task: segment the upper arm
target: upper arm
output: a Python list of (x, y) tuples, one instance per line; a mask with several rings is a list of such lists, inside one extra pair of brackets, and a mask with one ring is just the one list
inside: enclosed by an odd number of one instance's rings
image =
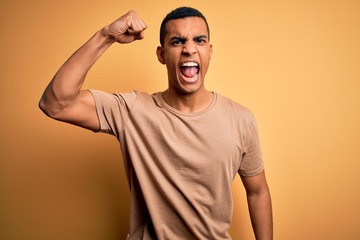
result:
[(249, 210), (251, 221), (256, 239), (273, 239), (273, 231), (272, 208), (271, 199), (269, 189), (265, 177), (264, 171), (254, 176), (248, 177), (241, 177), (246, 190)]
[(51, 112), (52, 111), (48, 110), (45, 103), (40, 102), (40, 107), (48, 116), (57, 120), (65, 122), (94, 131), (99, 131), (100, 125), (96, 110), (94, 98), (91, 92), (87, 90), (81, 90), (77, 97), (69, 104), (65, 107), (60, 110)]
[(255, 194), (257, 195), (269, 191), (267, 183), (265, 176), (265, 172), (263, 170), (262, 172), (254, 176), (241, 176), (241, 181), (242, 179), (243, 184), (248, 195), (252, 195)]

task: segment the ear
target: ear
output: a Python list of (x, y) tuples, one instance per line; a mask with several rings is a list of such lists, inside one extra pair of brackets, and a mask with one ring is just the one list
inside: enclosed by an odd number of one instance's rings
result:
[(210, 58), (211, 60), (213, 49), (213, 47), (211, 43), (210, 46), (210, 50), (209, 48), (210, 54)]
[(159, 46), (158, 46), (156, 50), (156, 52), (158, 60), (161, 64), (165, 64), (164, 51), (163, 47)]

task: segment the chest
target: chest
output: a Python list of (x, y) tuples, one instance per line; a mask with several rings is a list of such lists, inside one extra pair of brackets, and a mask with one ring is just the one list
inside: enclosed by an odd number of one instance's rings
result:
[(174, 169), (181, 174), (188, 177), (189, 175), (194, 177), (198, 176), (220, 174), (232, 179), (237, 172), (240, 165), (242, 153), (241, 133), (233, 120), (225, 116), (216, 114), (190, 118), (181, 118), (168, 114), (159, 116), (155, 119), (149, 118), (141, 131), (145, 133), (148, 143), (154, 150), (154, 154), (162, 165)]

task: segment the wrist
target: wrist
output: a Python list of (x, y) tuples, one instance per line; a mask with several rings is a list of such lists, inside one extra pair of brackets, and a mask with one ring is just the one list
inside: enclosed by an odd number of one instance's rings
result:
[(104, 27), (99, 31), (98, 32), (103, 39), (104, 37), (104, 41), (107, 43), (110, 43), (111, 44), (117, 41), (116, 40), (112, 35), (111, 35), (109, 30), (109, 26), (106, 26)]

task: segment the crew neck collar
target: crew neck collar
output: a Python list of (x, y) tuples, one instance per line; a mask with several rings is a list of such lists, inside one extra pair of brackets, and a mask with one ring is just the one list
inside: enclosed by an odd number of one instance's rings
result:
[(210, 103), (207, 107), (200, 111), (188, 113), (183, 112), (176, 109), (172, 107), (168, 104), (165, 101), (162, 96), (162, 93), (160, 92), (156, 92), (155, 95), (157, 101), (160, 106), (175, 114), (185, 116), (197, 116), (205, 113), (209, 111), (214, 105), (216, 103), (217, 95), (215, 92), (211, 92), (213, 96), (213, 97)]

